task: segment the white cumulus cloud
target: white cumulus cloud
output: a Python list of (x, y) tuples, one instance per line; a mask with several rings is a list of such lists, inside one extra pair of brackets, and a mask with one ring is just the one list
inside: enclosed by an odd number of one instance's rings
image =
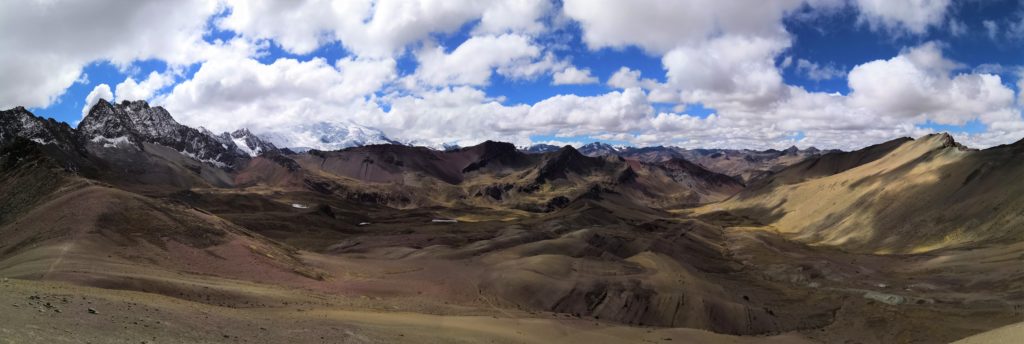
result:
[(414, 76), (417, 81), (433, 86), (460, 85), (487, 85), (495, 69), (506, 76), (527, 78), (535, 76), (545, 70), (541, 69), (530, 71), (530, 66), (542, 56), (542, 48), (532, 43), (527, 36), (513, 34), (505, 34), (498, 36), (475, 36), (465, 41), (450, 53), (446, 53), (443, 47), (437, 46), (423, 49), (416, 54), (419, 64)]
[(887, 115), (909, 117), (920, 117), (944, 124), (961, 124), (980, 115), (1005, 109), (1013, 105), (1015, 96), (1013, 90), (1004, 85), (999, 75), (962, 73), (954, 74), (958, 64), (945, 58), (937, 44), (928, 43), (906, 50), (897, 56), (887, 60), (876, 60), (855, 67), (849, 74), (849, 85), (852, 90), (850, 97), (853, 104)]
[(113, 99), (113, 95), (110, 88), (108, 84), (100, 84), (95, 86), (91, 92), (86, 96), (85, 101), (85, 105), (82, 109), (82, 113), (81, 114), (83, 118), (87, 115), (90, 109), (101, 99), (107, 100), (109, 101)]
[(115, 101), (130, 100), (150, 100), (157, 92), (165, 87), (173, 84), (175, 80), (173, 75), (169, 73), (163, 74), (155, 72), (149, 73), (148, 77), (140, 82), (135, 81), (131, 76), (127, 78), (116, 86), (114, 91)]
[(139, 59), (158, 59), (173, 64), (186, 64), (202, 60), (207, 53), (219, 47), (202, 40), (207, 18), (215, 13), (218, 7), (216, 2), (200, 0), (166, 1), (135, 1), (99, 0), (95, 1), (0, 1), (0, 47), (0, 72), (5, 84), (17, 87), (0, 87), (0, 108), (22, 105), (32, 107), (47, 107), (79, 78), (85, 65), (94, 61), (110, 61), (119, 66), (126, 66)]
[(591, 75), (590, 69), (579, 69), (573, 66), (571, 66), (554, 74), (552, 83), (555, 85), (570, 85), (591, 84), (596, 83), (599, 81), (597, 77)]
[(856, 0), (856, 4), (861, 12), (861, 19), (876, 28), (897, 29), (906, 30), (915, 34), (923, 34), (931, 27), (941, 25), (952, 0)]

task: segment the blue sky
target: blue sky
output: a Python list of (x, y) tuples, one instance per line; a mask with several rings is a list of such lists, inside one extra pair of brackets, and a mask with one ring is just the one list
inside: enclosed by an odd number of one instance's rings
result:
[[(708, 2), (708, 13), (667, 13), (664, 21), (644, 18), (705, 1), (640, 1), (634, 5), (649, 9), (602, 9), (616, 4), (536, 0), (526, 2), (541, 11), (523, 23), (491, 23), (485, 7), (476, 12), (411, 9), (410, 25), (424, 30), (380, 34), (399, 48), (389, 50), (359, 40), (377, 34), (374, 22), (388, 2), (372, 4), (367, 12), (351, 14), (362, 19), (363, 30), (332, 27), (351, 13), (290, 30), (260, 28), (266, 20), (307, 16), (331, 10), (285, 6), (290, 14), (278, 9), (242, 8), (238, 1), (197, 1), (201, 20), (188, 25), (169, 23), (174, 30), (197, 30), (199, 39), (173, 49), (213, 51), (183, 58), (159, 52), (104, 55), (103, 50), (81, 59), (78, 81), (46, 91), (52, 102), (24, 102), (36, 114), (75, 124), (94, 94), (112, 93), (129, 78), (141, 84), (154, 71), (167, 81), (134, 93), (165, 107), (183, 123), (227, 130), (231, 124), (269, 131), (307, 120), (349, 122), (376, 127), (401, 140), (435, 145), (446, 141), (467, 144), (491, 137), (523, 144), (538, 142), (583, 143), (597, 140), (624, 145), (650, 145), (783, 147), (791, 144), (849, 148), (891, 138), (946, 130), (977, 146), (997, 145), (1018, 135), (1017, 81), (1024, 37), (1024, 11), (1018, 1), (932, 1), (941, 5), (909, 10), (898, 1), (870, 4), (871, 0), (768, 1), (777, 7), (739, 11)], [(296, 68), (338, 73), (324, 79), (352, 82), (298, 90), (303, 82), (322, 77), (285, 70), (255, 91), (217, 81), (214, 66), (222, 78), (254, 72), (253, 81), (284, 67), (280, 60), (295, 60)], [(347, 60), (391, 68), (378, 79), (345, 79), (356, 67), (340, 67)], [(458, 50), (470, 42), (492, 42), (494, 47), (474, 52), (481, 60), (492, 59), (485, 69), (457, 70), (475, 63), (473, 55), (459, 57)], [(570, 67), (587, 73), (597, 81), (578, 84), (554, 84), (555, 75)], [(610, 79), (624, 67), (646, 79), (615, 85)], [(688, 15), (714, 18), (716, 27), (682, 26)], [(650, 32), (675, 32), (684, 38), (666, 42), (644, 38)], [(427, 71), (428, 50), (441, 46), (432, 80)], [(344, 90), (356, 88), (362, 81), (381, 86), (350, 97)], [(488, 56), (514, 42), (527, 43), (507, 56)], [(900, 103), (900, 99), (883, 99), (889, 92), (926, 105)], [(227, 57), (252, 68), (234, 73)], [(238, 99), (235, 103), (202, 104), (201, 99)], [(764, 16), (747, 26), (742, 16), (764, 12)], [(851, 88), (854, 69), (864, 82), (857, 91)], [(977, 101), (967, 106), (946, 102), (943, 98)], [(954, 93), (977, 89), (993, 97), (978, 100), (978, 93)], [(272, 118), (278, 125), (261, 128), (260, 118)], [(115, 22), (112, 29), (131, 30), (130, 23)], [(615, 24), (623, 29), (635, 35), (614, 36)], [(920, 78), (887, 82), (886, 77), (903, 76)], [(741, 42), (724, 48), (714, 46), (718, 41)], [(34, 47), (42, 53), (60, 53), (46, 47)], [(765, 48), (743, 42), (766, 41)], [(238, 52), (227, 45), (248, 44)], [(885, 90), (891, 84), (913, 88)], [(816, 106), (831, 112), (814, 114)], [(297, 111), (288, 103), (305, 104)], [(81, 31), (71, 23), (67, 32)], [(997, 75), (999, 83), (984, 82)], [(111, 91), (98, 92), (104, 83)]]

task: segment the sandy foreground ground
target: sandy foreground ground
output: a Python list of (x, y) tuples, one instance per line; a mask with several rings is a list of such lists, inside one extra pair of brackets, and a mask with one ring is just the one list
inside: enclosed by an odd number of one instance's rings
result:
[(147, 293), (84, 287), (58, 282), (5, 279), (0, 282), (0, 343), (350, 343), (672, 343), (805, 343), (810, 341), (796, 333), (770, 337), (741, 337), (722, 335), (700, 330), (632, 327), (580, 319), (508, 318), (493, 316), (451, 316), (398, 312), (341, 309), (328, 306), (321, 307), (305, 305), (290, 307), (260, 308), (220, 307)]
[(1014, 344), (1024, 342), (1024, 323), (1019, 323), (1006, 326), (966, 338), (965, 338), (954, 343), (958, 344)]

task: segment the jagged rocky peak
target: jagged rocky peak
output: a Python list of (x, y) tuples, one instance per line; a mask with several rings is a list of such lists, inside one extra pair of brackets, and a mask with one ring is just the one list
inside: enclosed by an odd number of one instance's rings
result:
[(114, 105), (102, 99), (91, 108), (88, 114), (79, 124), (78, 130), (85, 140), (98, 143), (102, 141), (106, 147), (112, 142), (129, 142), (141, 148), (144, 143), (158, 144), (169, 147), (198, 160), (222, 167), (235, 167), (249, 156), (226, 135), (216, 135), (205, 129), (196, 129), (180, 124), (162, 107), (150, 107), (146, 101), (126, 101)]
[(16, 127), (20, 128), (35, 122), (36, 117), (22, 106), (19, 106), (11, 109), (0, 111), (0, 128), (14, 128)]
[(73, 150), (78, 146), (74, 130), (64, 123), (50, 119), (46, 119), (36, 116), (22, 106), (18, 106), (9, 110), (0, 111), (0, 146), (18, 136), (40, 144), (54, 144), (65, 150)]
[(936, 142), (943, 148), (948, 148), (952, 147), (962, 151), (970, 150), (971, 149), (961, 144), (954, 139), (950, 134), (946, 132), (941, 132), (943, 133), (938, 133), (926, 135), (924, 139)]
[(235, 131), (230, 133), (231, 137), (237, 138), (250, 136), (254, 136), (249, 129), (246, 128), (236, 129)]
[(90, 138), (102, 137), (112, 139), (122, 137), (136, 143), (149, 142), (158, 137), (175, 136), (183, 126), (176, 122), (170, 114), (162, 107), (150, 107), (146, 101), (124, 101), (119, 104), (112, 104), (101, 98), (97, 104), (93, 106), (86, 117), (79, 123), (78, 130)]
[(266, 152), (277, 150), (276, 146), (269, 142), (262, 139), (258, 136), (254, 134), (246, 128), (241, 128), (229, 134), (225, 133), (224, 135), (230, 138), (231, 141), (242, 151), (252, 157), (257, 156)]
[(32, 114), (25, 107), (21, 106), (14, 106), (16, 107), (7, 110), (1, 111), (3, 112), (1, 113), (14, 115), (15, 114)]

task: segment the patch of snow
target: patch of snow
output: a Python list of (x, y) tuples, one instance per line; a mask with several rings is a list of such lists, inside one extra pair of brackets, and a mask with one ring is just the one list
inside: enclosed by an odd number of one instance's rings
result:
[(301, 204), (297, 203), (293, 203), (291, 206), (295, 208), (303, 209), (307, 209), (308, 207), (308, 206)]
[(198, 158), (195, 154), (185, 151), (179, 151), (180, 153), (193, 159), (198, 161), (203, 162), (222, 168), (224, 168), (228, 166), (227, 164), (221, 162), (214, 159), (202, 159)]
[(357, 225), (360, 226), (364, 226), (369, 225), (372, 223), (368, 222), (361, 222)]
[(233, 141), (238, 148), (238, 149), (247, 154), (251, 157), (255, 157), (259, 154), (258, 147), (256, 152), (248, 146), (243, 138), (236, 138), (232, 137)]
[(408, 140), (401, 143), (407, 146), (424, 147), (440, 151), (446, 151), (457, 150), (463, 148), (455, 142), (449, 142), (437, 143), (432, 141), (428, 141), (416, 139), (417, 140)]
[(104, 148), (114, 148), (120, 146), (131, 146), (131, 142), (127, 136), (122, 136), (113, 138), (109, 138), (101, 136), (96, 136), (89, 140), (95, 143), (102, 143)]
[(31, 138), (30, 140), (37, 143), (41, 145), (45, 145), (53, 142), (45, 140), (38, 138)]
[(458, 220), (454, 219), (433, 219), (432, 222), (435, 223), (458, 223)]

